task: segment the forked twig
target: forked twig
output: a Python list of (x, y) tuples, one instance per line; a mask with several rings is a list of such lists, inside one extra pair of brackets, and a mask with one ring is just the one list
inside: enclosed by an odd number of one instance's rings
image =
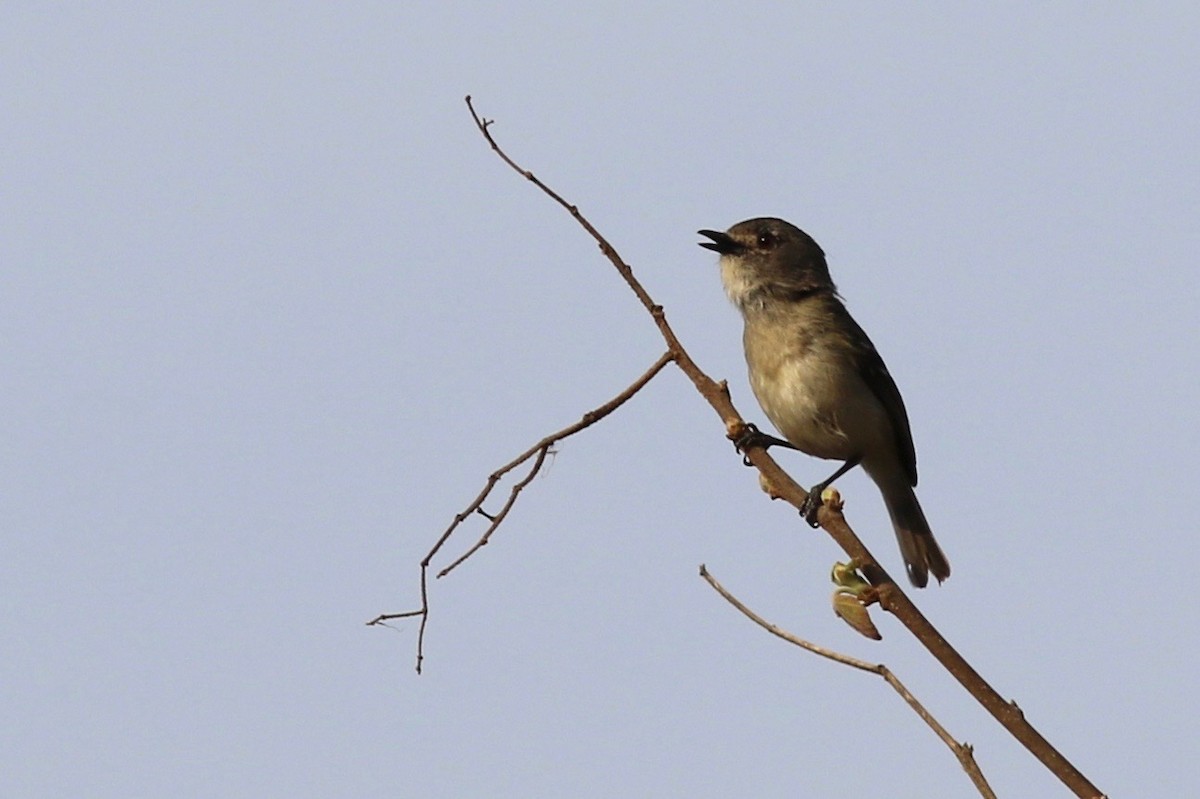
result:
[[(368, 622), (368, 626), (379, 625), (398, 618), (421, 617), (417, 647), (416, 672), (421, 673), (424, 638), (429, 614), (428, 593), (428, 570), (432, 561), (459, 526), (472, 515), (478, 513), (489, 519), (490, 524), (474, 545), (437, 574), (438, 579), (443, 577), (488, 543), (491, 536), (507, 516), (520, 493), (540, 471), (554, 444), (579, 432), (598, 422), (616, 410), (635, 395), (675, 358), (672, 352), (664, 353), (641, 375), (611, 400), (584, 414), (580, 420), (544, 437), (518, 456), (489, 475), (483, 488), (473, 501), (455, 517), (420, 563), (421, 608), (417, 610), (380, 615)], [(482, 505), (504, 476), (530, 459), (534, 457), (534, 462), (528, 473), (510, 489), (509, 496), (499, 512), (494, 515), (482, 511)]]
[[(488, 485), (474, 504), (474, 509), (478, 510), (480, 504), (500, 477), (536, 453), (535, 463), (525, 478), (514, 485), (504, 506), (492, 519), (492, 523), (474, 545), (438, 573), (436, 577), (444, 577), (488, 542), (492, 534), (507, 515), (520, 492), (537, 474), (553, 444), (590, 426), (611, 413), (631, 398), (666, 366), (674, 358), (670, 352), (666, 352), (641, 376), (623, 391), (607, 403), (587, 413), (577, 422), (544, 438), (512, 462), (490, 476)], [(443, 538), (443, 542), (458, 524), (458, 516)]]

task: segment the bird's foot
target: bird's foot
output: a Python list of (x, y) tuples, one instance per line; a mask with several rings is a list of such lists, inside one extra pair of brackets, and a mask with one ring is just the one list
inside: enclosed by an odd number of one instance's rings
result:
[(819, 526), (817, 515), (824, 501), (821, 496), (824, 486), (817, 485), (813, 487), (808, 493), (807, 497), (800, 507), (800, 512), (806, 521), (810, 526), (815, 528)]
[[(762, 432), (753, 423), (746, 423), (737, 431), (729, 436), (733, 442), (737, 452), (744, 454), (747, 449), (754, 448), (760, 448), (766, 450), (773, 446), (782, 446), (792, 449), (796, 449), (790, 442)], [(744, 457), (743, 461), (746, 466), (752, 465), (748, 458)]]

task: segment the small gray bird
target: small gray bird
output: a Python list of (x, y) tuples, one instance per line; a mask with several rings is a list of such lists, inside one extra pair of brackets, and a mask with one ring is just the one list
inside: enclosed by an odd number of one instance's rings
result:
[(813, 524), (823, 489), (859, 463), (879, 487), (891, 518), (911, 583), (924, 588), (931, 572), (940, 583), (950, 575), (950, 566), (930, 530), (913, 489), (917, 482), (916, 459), (908, 419), (901, 395), (874, 345), (845, 308), (830, 277), (824, 252), (809, 235), (784, 220), (758, 217), (738, 223), (726, 232), (702, 230), (698, 233), (713, 240), (699, 244), (720, 254), (721, 277), (727, 294), (744, 316), (744, 350), (752, 389), (766, 415), (787, 441), (758, 433), (752, 442), (758, 446), (785, 445), (816, 457), (844, 461), (832, 476), (812, 488), (803, 512)]

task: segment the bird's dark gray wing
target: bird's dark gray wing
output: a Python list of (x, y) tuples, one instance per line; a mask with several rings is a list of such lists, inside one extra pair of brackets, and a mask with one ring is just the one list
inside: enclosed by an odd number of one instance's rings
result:
[(845, 329), (854, 331), (858, 334), (849, 343), (855, 359), (855, 365), (861, 377), (884, 407), (891, 422), (898, 452), (901, 458), (911, 485), (915, 487), (918, 480), (915, 451), (908, 418), (902, 397), (883, 360), (866, 334), (841, 304), (837, 303), (847, 323)]

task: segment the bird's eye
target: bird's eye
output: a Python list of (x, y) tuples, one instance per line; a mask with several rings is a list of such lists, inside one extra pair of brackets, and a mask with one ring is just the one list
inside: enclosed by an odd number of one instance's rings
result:
[(763, 231), (758, 236), (757, 243), (760, 248), (767, 249), (774, 248), (778, 242), (778, 240), (774, 233), (770, 231)]

